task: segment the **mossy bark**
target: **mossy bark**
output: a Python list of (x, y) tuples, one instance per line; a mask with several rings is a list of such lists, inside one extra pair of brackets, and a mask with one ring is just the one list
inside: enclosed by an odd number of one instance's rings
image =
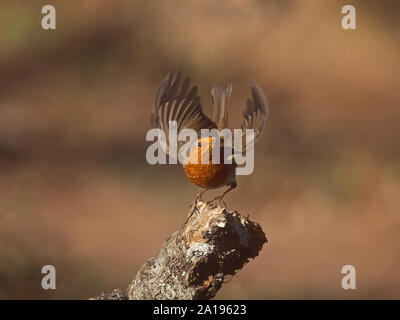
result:
[(259, 253), (267, 239), (260, 225), (249, 220), (247, 216), (242, 216), (236, 212), (228, 212), (223, 205), (215, 203), (208, 204), (199, 202), (190, 208), (188, 217), (182, 227), (167, 239), (156, 256), (148, 260), (140, 269), (129, 285), (125, 295), (118, 288), (109, 294), (104, 294), (94, 299), (160, 299), (164, 300), (177, 299), (187, 299), (196, 300), (213, 298), (221, 287), (226, 276), (233, 275), (245, 265), (251, 258), (255, 258)]

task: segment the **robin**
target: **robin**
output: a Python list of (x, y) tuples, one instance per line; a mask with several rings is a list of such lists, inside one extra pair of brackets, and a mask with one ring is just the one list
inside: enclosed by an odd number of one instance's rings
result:
[[(188, 128), (195, 130), (198, 135), (198, 145), (189, 155), (188, 161), (184, 168), (186, 174), (192, 182), (205, 190), (198, 193), (195, 199), (196, 203), (207, 190), (228, 186), (227, 190), (211, 201), (219, 200), (221, 201), (226, 194), (237, 186), (236, 173), (237, 164), (234, 160), (229, 163), (223, 163), (216, 164), (211, 162), (212, 149), (215, 144), (215, 137), (201, 137), (201, 129), (216, 129), (220, 131), (228, 127), (228, 104), (232, 91), (232, 84), (223, 86), (213, 85), (211, 92), (214, 108), (213, 120), (207, 117), (203, 112), (196, 86), (191, 87), (190, 78), (186, 77), (181, 81), (181, 72), (170, 72), (161, 84), (156, 95), (155, 106), (151, 116), (151, 122), (153, 127), (162, 129), (165, 133), (167, 138), (167, 146), (166, 150), (168, 153), (168, 131), (169, 121), (176, 121), (178, 133), (182, 130)], [(256, 84), (252, 85), (252, 99), (247, 99), (247, 105), (244, 111), (242, 125), (242, 152), (245, 153), (245, 129), (254, 129), (254, 141), (258, 141), (262, 134), (267, 114), (267, 101), (262, 89)], [(204, 152), (208, 152), (210, 159), (206, 164), (201, 160)], [(220, 149), (220, 159), (224, 159), (224, 149), (223, 140), (221, 140)]]

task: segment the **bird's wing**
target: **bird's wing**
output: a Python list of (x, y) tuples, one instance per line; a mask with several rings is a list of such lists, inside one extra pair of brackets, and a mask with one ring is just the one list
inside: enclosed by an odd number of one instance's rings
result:
[(263, 91), (257, 84), (252, 84), (252, 99), (248, 99), (246, 107), (243, 114), (243, 119), (241, 127), (242, 131), (242, 151), (243, 155), (246, 151), (246, 147), (248, 151), (250, 146), (247, 146), (246, 139), (246, 129), (254, 129), (254, 136), (252, 140), (253, 144), (260, 139), (264, 130), (266, 118), (268, 114), (268, 105), (267, 100)]
[(190, 78), (186, 77), (182, 82), (180, 72), (170, 72), (161, 84), (157, 92), (154, 110), (151, 115), (151, 123), (154, 128), (159, 128), (163, 130), (166, 136), (166, 152), (169, 153), (169, 121), (177, 121), (177, 132), (187, 128), (195, 130), (200, 138), (201, 129), (208, 129), (217, 128), (216, 124), (207, 117), (204, 113), (200, 102), (200, 98), (197, 94), (197, 87), (190, 84)]

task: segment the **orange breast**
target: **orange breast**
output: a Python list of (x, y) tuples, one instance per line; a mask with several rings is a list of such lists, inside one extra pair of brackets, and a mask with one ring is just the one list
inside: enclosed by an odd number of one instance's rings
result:
[(201, 187), (206, 188), (217, 188), (225, 185), (229, 183), (230, 172), (228, 171), (235, 170), (228, 165), (220, 164), (187, 164), (184, 168), (187, 175), (193, 183)]
[[(192, 182), (201, 187), (206, 188), (217, 188), (231, 183), (235, 176), (235, 167), (231, 164), (212, 164), (212, 138), (203, 138), (199, 140), (200, 146), (190, 154), (189, 161), (184, 167), (186, 173)], [(208, 150), (208, 163), (200, 163), (204, 161), (204, 152)], [(223, 162), (223, 148), (220, 148), (220, 162)]]

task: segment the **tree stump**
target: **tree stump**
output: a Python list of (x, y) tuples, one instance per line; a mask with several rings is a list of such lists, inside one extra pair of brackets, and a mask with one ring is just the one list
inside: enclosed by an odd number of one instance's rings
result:
[(134, 299), (147, 300), (151, 299), (168, 300), (174, 299), (187, 300), (204, 300), (213, 298), (224, 282), (225, 277), (235, 275), (236, 271), (240, 270), (251, 258), (255, 258), (259, 253), (267, 239), (260, 225), (249, 220), (247, 216), (242, 216), (237, 212), (228, 212), (224, 205), (215, 202), (209, 203), (199, 202), (191, 205), (188, 216), (183, 225), (166, 240), (157, 255), (145, 262), (129, 285), (126, 294), (117, 288), (110, 294), (103, 293), (95, 299), (108, 300)]

